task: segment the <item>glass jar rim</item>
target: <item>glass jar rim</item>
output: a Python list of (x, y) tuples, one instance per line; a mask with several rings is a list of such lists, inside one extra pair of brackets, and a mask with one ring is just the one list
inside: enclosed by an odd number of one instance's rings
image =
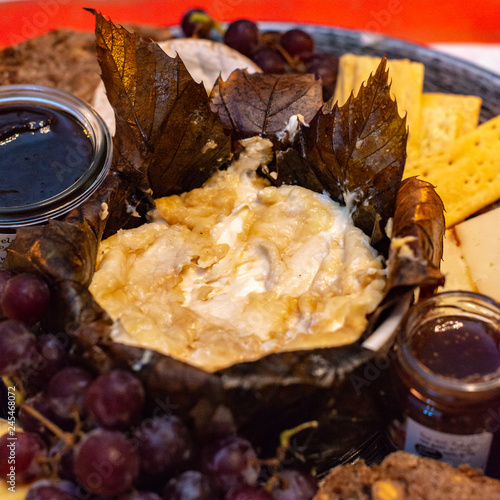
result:
[(84, 173), (72, 184), (55, 195), (34, 203), (10, 207), (0, 207), (0, 227), (6, 228), (37, 224), (52, 218), (56, 218), (70, 211), (82, 203), (101, 185), (109, 170), (112, 156), (112, 139), (109, 129), (99, 114), (88, 104), (72, 94), (58, 89), (42, 86), (18, 84), (12, 85), (0, 86), (0, 105), (31, 105), (44, 107), (66, 113), (82, 126), (87, 133), (93, 150), (91, 161)]
[(434, 373), (415, 357), (411, 348), (411, 341), (418, 328), (414, 328), (419, 318), (432, 309), (439, 308), (452, 311), (456, 314), (471, 317), (492, 319), (496, 322), (500, 320), (500, 304), (490, 297), (475, 292), (459, 291), (447, 291), (435, 295), (424, 300), (411, 307), (403, 320), (397, 339), (398, 351), (398, 359), (400, 366), (416, 380), (424, 391), (451, 397), (459, 395), (467, 400), (481, 398), (486, 394), (490, 394), (492, 398), (500, 397), (500, 369), (483, 377), (477, 381), (448, 377)]

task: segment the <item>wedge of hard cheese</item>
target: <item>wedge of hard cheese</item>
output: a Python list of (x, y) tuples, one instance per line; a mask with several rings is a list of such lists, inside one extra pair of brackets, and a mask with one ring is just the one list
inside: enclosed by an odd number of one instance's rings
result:
[(447, 231), (444, 250), (442, 270), (446, 277), (445, 289), (456, 289), (472, 291), (482, 293), (500, 301), (500, 207), (491, 211), (475, 217), (455, 226), (452, 231)]

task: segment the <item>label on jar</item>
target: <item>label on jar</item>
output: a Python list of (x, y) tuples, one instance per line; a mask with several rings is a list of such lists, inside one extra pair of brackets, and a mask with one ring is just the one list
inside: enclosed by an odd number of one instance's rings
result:
[(463, 464), (468, 464), (472, 467), (478, 468), (484, 471), (487, 463), (493, 438), (493, 433), (485, 432), (474, 434), (462, 435), (447, 433), (430, 429), (410, 418), (407, 417), (406, 428), (405, 451), (425, 457), (436, 459), (450, 464), (456, 466)]
[(2, 264), (6, 257), (6, 250), (9, 245), (14, 241), (16, 235), (15, 233), (11, 234), (0, 233), (0, 269), (2, 266)]

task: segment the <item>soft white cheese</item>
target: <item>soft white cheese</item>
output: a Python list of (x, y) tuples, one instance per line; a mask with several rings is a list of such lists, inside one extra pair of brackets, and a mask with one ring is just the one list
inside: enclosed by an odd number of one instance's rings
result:
[(367, 236), (353, 226), (348, 209), (340, 206), (328, 197), (297, 186), (272, 187), (255, 173), (257, 168), (272, 159), (271, 142), (260, 139), (245, 141), (245, 151), (227, 170), (216, 173), (203, 187), (182, 195), (158, 199), (153, 222), (132, 230), (121, 231), (101, 244), (97, 270), (90, 289), (98, 301), (122, 327), (115, 329), (115, 339), (126, 343), (155, 349), (209, 370), (214, 370), (242, 361), (252, 360), (274, 351), (347, 344), (357, 340), (366, 326), (366, 317), (380, 302), (385, 284), (382, 260), (370, 246)]

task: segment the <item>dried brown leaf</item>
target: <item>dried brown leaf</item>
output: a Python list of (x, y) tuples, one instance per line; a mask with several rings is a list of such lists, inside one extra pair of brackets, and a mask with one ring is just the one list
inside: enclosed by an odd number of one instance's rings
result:
[(224, 132), (222, 124), (217, 114), (211, 111), (204, 87), (193, 80), (179, 57), (171, 58), (155, 43), (147, 43), (137, 35), (113, 24), (98, 13), (96, 19), (96, 33), (97, 53), (108, 98), (115, 112), (116, 123), (115, 150), (117, 155), (127, 158), (129, 166), (138, 172), (143, 189), (151, 188), (156, 198), (197, 188), (230, 157), (230, 139)]
[(278, 134), (284, 130), (292, 116), (302, 114), (306, 123), (310, 121), (323, 104), (321, 83), (311, 74), (298, 75), (294, 74), (275, 75), (255, 73), (250, 74), (242, 70), (235, 70), (224, 83), (220, 77), (212, 90), (211, 99), (211, 106), (213, 110), (218, 112), (226, 128), (231, 130), (234, 139), (241, 139), (258, 135), (273, 139)]
[(396, 203), (397, 207), (393, 221), (391, 245), (389, 250), (388, 269), (389, 276), (387, 285), (388, 289), (405, 286), (435, 287), (444, 283), (444, 277), (439, 269), (443, 251), (443, 240), (445, 229), (444, 208), (443, 203), (431, 184), (422, 180), (413, 177), (404, 180), (399, 190)]
[(318, 183), (335, 201), (352, 206), (354, 223), (372, 237), (372, 242), (376, 244), (383, 236), (381, 229), (394, 212), (395, 202), (405, 163), (407, 135), (406, 119), (399, 116), (396, 102), (391, 97), (385, 58), (376, 71), (361, 88), (356, 96), (352, 95), (342, 108), (335, 104), (330, 112), (325, 109), (318, 112), (308, 127), (301, 127), (300, 148), (302, 160), (294, 159), (294, 170), (290, 172), (290, 161), (277, 163), (278, 179), (289, 178), (308, 180), (305, 187), (318, 191)]

